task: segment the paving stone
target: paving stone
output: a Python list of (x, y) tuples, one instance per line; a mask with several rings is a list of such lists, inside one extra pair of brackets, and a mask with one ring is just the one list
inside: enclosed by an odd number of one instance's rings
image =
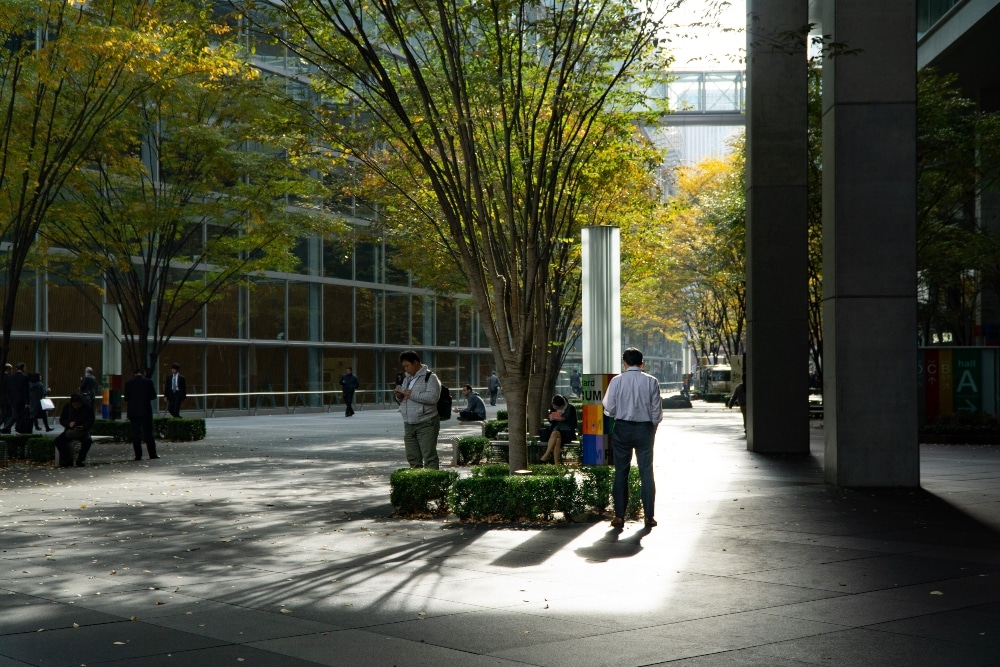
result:
[[(237, 663), (295, 667), (305, 664), (424, 665), (653, 665), (767, 667), (814, 665), (998, 665), (1000, 655), (991, 627), (1000, 627), (1000, 504), (987, 498), (1000, 483), (1000, 448), (922, 447), (923, 490), (841, 490), (823, 483), (823, 431), (814, 428), (811, 457), (769, 457), (747, 452), (738, 415), (712, 406), (667, 415), (657, 437), (657, 527), (650, 532), (634, 521), (619, 533), (603, 522), (546, 526), (461, 524), (448, 516), (414, 521), (390, 516), (387, 477), (404, 463), (399, 414), (361, 409), (351, 421), (315, 414), (211, 419), (205, 442), (164, 444), (161, 461), (134, 465), (115, 450), (94, 451), (95, 466), (69, 472), (17, 464), (0, 471), (0, 666), (29, 664), (216, 665)], [(443, 437), (464, 432), (446, 423)]]

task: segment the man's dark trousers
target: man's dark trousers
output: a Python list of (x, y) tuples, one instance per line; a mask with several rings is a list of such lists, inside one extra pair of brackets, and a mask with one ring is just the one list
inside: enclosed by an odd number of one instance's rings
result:
[(153, 430), (153, 418), (151, 414), (150, 416), (133, 417), (129, 418), (131, 430), (131, 434), (135, 457), (137, 459), (142, 459), (142, 441), (145, 440), (148, 454), (150, 458), (156, 457), (156, 445)]
[(346, 388), (343, 392), (343, 398), (346, 408), (345, 412), (345, 416), (351, 416), (355, 413), (353, 406), (354, 390), (346, 390)]
[(644, 514), (647, 519), (654, 516), (655, 486), (653, 475), (653, 445), (657, 426), (651, 422), (634, 422), (616, 419), (612, 436), (612, 445), (614, 457), (615, 473), (612, 492), (615, 516), (624, 517), (626, 512), (628, 497), (628, 477), (634, 450), (637, 461), (641, 484), (641, 496)]

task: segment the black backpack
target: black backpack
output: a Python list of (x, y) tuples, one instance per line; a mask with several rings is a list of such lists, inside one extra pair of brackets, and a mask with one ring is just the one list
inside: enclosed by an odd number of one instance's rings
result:
[[(452, 399), (450, 389), (441, 382), (438, 378), (441, 385), (441, 392), (436, 405), (439, 417), (442, 421), (450, 419), (452, 412)], [(432, 373), (429, 370), (425, 377), (425, 383), (427, 383)]]

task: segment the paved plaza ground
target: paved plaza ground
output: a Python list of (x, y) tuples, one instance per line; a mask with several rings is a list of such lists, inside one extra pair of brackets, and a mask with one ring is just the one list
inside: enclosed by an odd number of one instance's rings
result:
[[(465, 525), (452, 520), (410, 521), (390, 517), (388, 476), (404, 464), (401, 420), (395, 412), (366, 409), (349, 419), (335, 413), (209, 419), (207, 439), (196, 443), (161, 443), (158, 461), (133, 462), (130, 445), (96, 445), (87, 468), (60, 469), (19, 464), (0, 470), (0, 667), (31, 665), (249, 666), (360, 665), (714, 666), (1000, 666), (1000, 446), (922, 446), (922, 490), (841, 490), (822, 483), (822, 430), (813, 428), (812, 456), (774, 457), (748, 453), (738, 413), (696, 401), (694, 410), (668, 411), (656, 438), (657, 526), (650, 531), (631, 521), (620, 534), (604, 523), (527, 526)], [(450, 421), (441, 436), (478, 434), (479, 428)]]

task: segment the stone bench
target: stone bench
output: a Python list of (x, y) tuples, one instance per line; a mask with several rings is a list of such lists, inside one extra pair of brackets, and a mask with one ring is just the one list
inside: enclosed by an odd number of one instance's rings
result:
[[(93, 445), (101, 444), (114, 443), (114, 437), (109, 435), (91, 435)], [(81, 443), (80, 439), (72, 439), (67, 442), (72, 456), (78, 451)], [(55, 453), (54, 461), (57, 468), (60, 464), (60, 458), (59, 451), (53, 446)], [(119, 443), (122, 444), (128, 444), (131, 448), (131, 443)]]

